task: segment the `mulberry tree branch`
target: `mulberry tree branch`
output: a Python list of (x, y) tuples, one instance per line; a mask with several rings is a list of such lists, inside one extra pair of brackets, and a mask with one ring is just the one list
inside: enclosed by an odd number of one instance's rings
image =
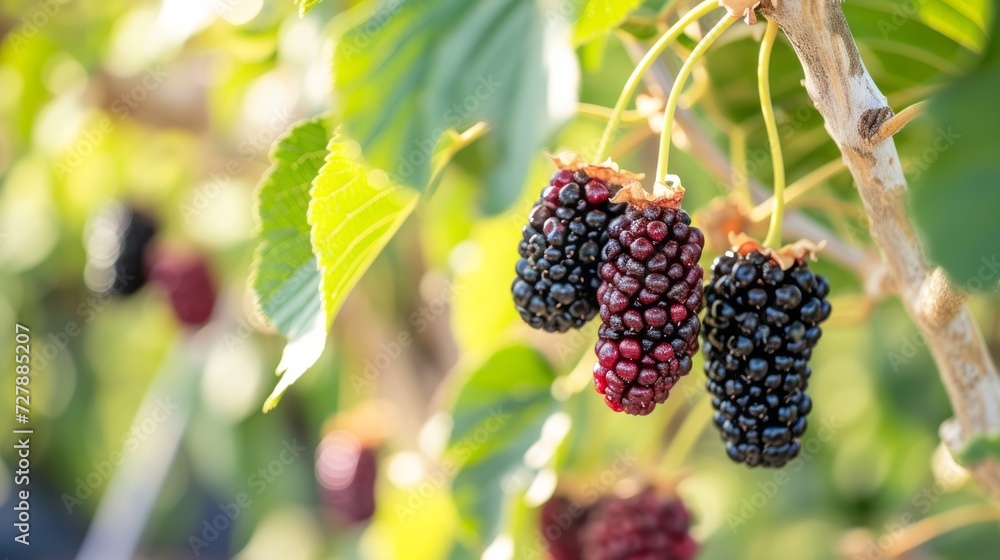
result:
[[(942, 430), (951, 449), (955, 452), (971, 440), (1000, 432), (1000, 378), (978, 327), (963, 301), (963, 297), (938, 269), (929, 266), (906, 209), (906, 182), (893, 139), (879, 134), (881, 126), (894, 115), (863, 63), (841, 7), (841, 0), (764, 0), (759, 11), (776, 22), (788, 38), (800, 60), (805, 73), (805, 87), (824, 120), (854, 178), (870, 222), (871, 231), (880, 248), (897, 291), (911, 317), (923, 333), (935, 359), (956, 416)], [(1000, 466), (995, 459), (988, 458), (971, 467), (978, 482), (1000, 498)]]

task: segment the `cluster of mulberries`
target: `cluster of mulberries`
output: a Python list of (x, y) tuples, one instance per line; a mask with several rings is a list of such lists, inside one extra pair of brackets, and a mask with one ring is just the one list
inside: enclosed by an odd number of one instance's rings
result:
[(87, 225), (87, 244), (88, 261), (85, 276), (88, 284), (95, 292), (110, 296), (132, 296), (150, 282), (165, 292), (178, 320), (185, 325), (200, 326), (208, 322), (215, 304), (216, 296), (215, 287), (204, 257), (172, 253), (153, 246), (158, 229), (156, 221), (149, 215), (133, 206), (119, 201), (111, 201), (94, 213)]
[(634, 560), (646, 559), (669, 560), (689, 560), (695, 556), (699, 546), (689, 533), (690, 519), (689, 513), (679, 499), (661, 497), (654, 488), (648, 487), (630, 498), (605, 497), (587, 508), (583, 508), (561, 497), (554, 497), (541, 508), (541, 531), (547, 543), (552, 560)]
[(709, 390), (715, 410), (714, 422), (726, 444), (727, 453), (732, 460), (752, 466), (781, 467), (797, 456), (812, 405), (806, 390), (811, 372), (808, 362), (821, 333), (820, 323), (830, 316), (831, 308), (826, 298), (831, 287), (824, 277), (811, 272), (802, 256), (783, 259), (758, 247), (728, 252), (717, 259), (712, 268), (713, 277), (706, 289), (707, 313), (704, 322), (705, 362)]
[(529, 213), (528, 222), (522, 229), (522, 239), (518, 248), (520, 258), (516, 266), (516, 277), (511, 288), (515, 305), (522, 319), (531, 327), (552, 332), (564, 332), (572, 328), (580, 328), (597, 314), (596, 292), (600, 284), (597, 270), (609, 222), (622, 211), (624, 205), (611, 203), (610, 199), (621, 187), (613, 182), (629, 176), (608, 167), (583, 165), (574, 159), (556, 172)]
[(608, 226), (609, 240), (604, 248), (599, 272), (602, 283), (598, 291), (602, 324), (595, 349), (599, 360), (594, 367), (595, 388), (612, 410), (637, 415), (646, 415), (667, 398), (670, 390), (680, 377), (690, 372), (693, 356), (699, 348), (700, 323), (698, 316), (702, 302), (703, 269), (698, 265), (705, 238), (698, 228), (692, 227), (690, 217), (679, 206), (684, 191), (663, 191), (651, 196), (635, 185), (622, 191), (618, 198), (629, 202), (628, 209)]

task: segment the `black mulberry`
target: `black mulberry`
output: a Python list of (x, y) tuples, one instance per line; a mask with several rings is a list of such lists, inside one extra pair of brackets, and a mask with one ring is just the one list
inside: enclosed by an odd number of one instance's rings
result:
[(609, 240), (604, 248), (599, 274), (603, 281), (597, 293), (602, 323), (595, 349), (598, 360), (594, 367), (595, 388), (613, 411), (645, 416), (666, 400), (673, 385), (692, 369), (692, 357), (699, 347), (700, 322), (698, 316), (702, 302), (704, 270), (698, 264), (704, 244), (704, 236), (698, 228), (692, 227), (689, 215), (679, 208), (684, 190), (679, 185), (672, 190), (658, 185), (658, 193), (650, 196), (637, 184), (620, 192), (613, 200), (629, 202), (628, 209), (608, 226)]
[(528, 222), (522, 229), (523, 238), (518, 247), (520, 258), (516, 265), (516, 276), (511, 288), (515, 305), (522, 319), (531, 327), (552, 332), (562, 332), (583, 326), (598, 313), (596, 293), (600, 283), (597, 273), (602, 248), (607, 238), (605, 231), (611, 220), (622, 212), (624, 205), (611, 203), (609, 199), (624, 185), (640, 177), (619, 170), (613, 165), (586, 165), (574, 154), (565, 154), (554, 159), (560, 169), (554, 174), (529, 213)]
[(727, 453), (732, 460), (752, 466), (781, 467), (798, 455), (812, 403), (806, 391), (811, 370), (808, 364), (813, 348), (822, 335), (820, 324), (830, 316), (831, 308), (827, 299), (831, 287), (824, 277), (810, 272), (804, 255), (815, 251), (807, 242), (777, 252), (762, 248), (752, 241), (719, 257), (712, 266), (713, 278), (706, 288), (707, 313), (704, 322), (705, 368), (715, 413), (714, 422), (726, 444)]
[(88, 260), (87, 283), (97, 292), (108, 295), (130, 296), (138, 291), (147, 283), (147, 257), (151, 243), (157, 232), (157, 224), (151, 217), (128, 204), (115, 201), (104, 206), (93, 216), (88, 224), (87, 241)]

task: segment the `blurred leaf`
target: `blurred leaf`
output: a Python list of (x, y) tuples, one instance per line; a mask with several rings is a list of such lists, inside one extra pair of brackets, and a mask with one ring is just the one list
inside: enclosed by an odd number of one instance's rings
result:
[(523, 490), (533, 477), (538, 464), (529, 469), (524, 460), (525, 452), (539, 440), (545, 420), (558, 409), (558, 402), (551, 397), (550, 388), (556, 374), (551, 365), (534, 349), (520, 344), (498, 350), (465, 380), (451, 409), (454, 424), (446, 457), (462, 465), (453, 482), (453, 496), (459, 511), (462, 527), (480, 548), (488, 544), (497, 536), (511, 497)]
[(574, 43), (578, 44), (584, 44), (618, 27), (627, 17), (631, 11), (641, 4), (643, 0), (588, 0), (581, 16), (577, 22), (574, 31)]
[[(378, 489), (378, 504), (370, 531), (385, 552), (378, 557), (412, 560), (441, 560), (454, 545), (457, 516), (446, 485), (436, 484), (432, 480), (424, 479), (421, 483), (404, 488), (391, 484), (380, 485)], [(420, 547), (412, 546), (419, 541)]]
[[(1000, 175), (1000, 161), (996, 156), (999, 148), (995, 120), (983, 116), (996, 101), (996, 94), (1000, 89), (1000, 46), (994, 40), (979, 70), (960, 80), (936, 96), (929, 107), (929, 116), (939, 125), (922, 154), (926, 165), (914, 181), (912, 201), (916, 220), (927, 241), (930, 258), (944, 267), (955, 282), (965, 289), (995, 291), (1000, 275), (1000, 252), (996, 241), (1000, 238), (1000, 223), (996, 218), (996, 210), (1000, 205), (1000, 189), (996, 188)], [(995, 38), (999, 26), (995, 23), (993, 32)]]
[(307, 339), (296, 339), (289, 342), (277, 369), (278, 374), (283, 376), (264, 404), (265, 412), (274, 407), (284, 391), (300, 377), (318, 359), (327, 328), (335, 318), (344, 300), (414, 207), (419, 197), (407, 189), (391, 184), (384, 172), (369, 170), (360, 163), (360, 150), (356, 142), (335, 133), (328, 147), (326, 161), (313, 181), (307, 218), (311, 228), (311, 239), (321, 275), (319, 282), (323, 313)]
[(252, 275), (252, 284), (260, 311), (273, 326), (289, 339), (289, 348), (293, 348), (299, 360), (311, 366), (322, 352), (325, 344), (327, 324), (323, 317), (320, 290), (320, 276), (310, 239), (310, 227), (307, 220), (311, 183), (318, 174), (328, 153), (326, 146), (332, 133), (322, 117), (317, 117), (293, 125), (287, 134), (278, 139), (270, 156), (272, 165), (262, 178), (256, 198), (257, 234), (258, 243)]
[(447, 130), (438, 140), (431, 158), (432, 166), (432, 173), (427, 190), (427, 195), (432, 197), (443, 178), (444, 171), (461, 152), (488, 132), (489, 126), (484, 122), (480, 122), (461, 133), (453, 129)]
[[(559, 121), (569, 117), (576, 105), (576, 60), (567, 40), (560, 42), (556, 19), (546, 17), (536, 0), (499, 0), (488, 2), (468, 2), (464, 0), (433, 0), (389, 5), (339, 38), (334, 58), (335, 84), (346, 131), (361, 143), (367, 160), (373, 167), (386, 170), (396, 182), (424, 190), (431, 175), (431, 152), (447, 129), (462, 130), (481, 120), (491, 124), (492, 171), (485, 180), (484, 208), (492, 212), (500, 211), (516, 198), (530, 162)], [(559, 71), (558, 83), (548, 75), (551, 68)]]
[(299, 7), (299, 12), (300, 18), (304, 16), (314, 7), (319, 4), (323, 0), (295, 0), (295, 4)]

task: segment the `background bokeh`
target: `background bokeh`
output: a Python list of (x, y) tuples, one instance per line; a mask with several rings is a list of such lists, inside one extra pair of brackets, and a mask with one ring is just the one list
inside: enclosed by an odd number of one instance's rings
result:
[[(537, 537), (536, 509), (557, 486), (570, 492), (625, 490), (649, 478), (674, 488), (692, 511), (704, 558), (816, 559), (845, 557), (853, 550), (876, 559), (916, 520), (988, 506), (987, 497), (940, 448), (937, 429), (951, 411), (927, 348), (896, 298), (873, 295), (853, 272), (823, 258), (814, 267), (832, 280), (834, 313), (814, 357), (811, 390), (815, 405), (801, 460), (784, 471), (750, 470), (730, 463), (713, 429), (699, 362), (665, 405), (645, 419), (612, 414), (588, 386), (596, 326), (566, 336), (537, 333), (521, 324), (508, 296), (524, 213), (553, 169), (539, 149), (525, 181), (509, 185), (499, 199), (484, 171), (498, 146), (484, 140), (463, 151), (359, 282), (341, 310), (323, 356), (268, 415), (260, 412), (285, 342), (258, 317), (248, 281), (255, 250), (254, 189), (267, 167), (270, 147), (293, 123), (338, 107), (330, 72), (331, 36), (374, 11), (374, 5), (326, 0), (301, 19), (292, 0), (1, 0), (0, 5), (0, 328), (0, 364), (12, 364), (13, 326), (19, 322), (32, 328), (32, 547), (15, 544), (12, 523), (0, 525), (0, 555), (12, 558), (73, 558), (107, 493), (117, 457), (165, 465), (165, 475), (136, 486), (154, 505), (139, 531), (136, 558), (303, 558), (429, 559), (486, 557), (545, 558)], [(988, 0), (876, 1), (844, 4), (866, 65), (895, 108), (926, 98), (979, 67), (991, 19)], [(95, 296), (86, 283), (85, 225), (94, 211), (112, 199), (128, 200), (158, 217), (161, 245), (206, 253), (220, 292), (215, 321), (198, 333), (178, 325), (164, 296), (151, 289), (123, 300)], [(724, 152), (745, 141), (749, 174), (770, 185), (770, 160), (755, 87), (758, 28), (737, 25), (713, 48), (682, 103)], [(803, 73), (786, 40), (778, 39), (771, 74), (790, 181), (840, 158), (800, 83)], [(609, 108), (634, 65), (627, 46), (656, 36), (657, 16), (669, 2), (646, 0), (619, 31), (579, 44), (580, 102)], [(338, 464), (325, 450), (347, 431), (377, 451), (377, 507), (371, 523), (348, 524), (325, 498)], [(835, 170), (794, 204), (850, 246), (873, 250), (863, 211), (848, 173)], [(961, 522), (957, 528), (907, 553), (913, 559), (989, 558), (1000, 546), (998, 522)], [(950, 148), (941, 122), (918, 119), (896, 137), (905, 169), (916, 184)], [(674, 163), (688, 190), (685, 206), (698, 223), (729, 191), (679, 139)], [(626, 126), (614, 155), (629, 169), (652, 171), (656, 137), (641, 117)], [(583, 109), (545, 140), (546, 149), (591, 151), (605, 120)], [(452, 418), (456, 400), (465, 417), (504, 406), (524, 433), (479, 433)], [(968, 302), (996, 357), (1000, 351), (1000, 312), (994, 288)], [(0, 499), (6, 521), (12, 509), (14, 452), (6, 442), (0, 455)], [(471, 449), (445, 449), (453, 424), (474, 438)], [(211, 538), (204, 527), (236, 502), (235, 518)], [(687, 36), (663, 59), (673, 71), (692, 44)], [(1, 367), (5, 398), (13, 399), (13, 369)], [(152, 394), (171, 398), (164, 411), (141, 404)], [(156, 453), (179, 429), (176, 455)], [(577, 2), (554, 10), (573, 16), (586, 2)], [(983, 106), (980, 115), (995, 122), (996, 109)], [(982, 282), (995, 287), (1000, 270)]]

